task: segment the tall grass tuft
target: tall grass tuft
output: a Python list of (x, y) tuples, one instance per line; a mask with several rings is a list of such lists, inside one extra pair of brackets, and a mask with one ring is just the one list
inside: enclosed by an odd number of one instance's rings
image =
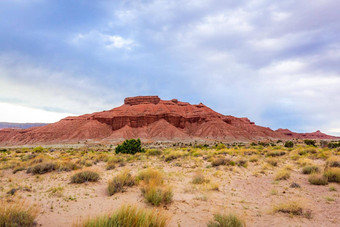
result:
[(32, 207), (28, 206), (24, 202), (14, 203), (16, 204), (11, 204), (4, 202), (0, 202), (0, 226), (3, 227), (8, 227), (6, 226), (13, 227), (31, 227), (36, 226), (35, 218), (37, 217), (38, 211), (38, 210)]
[(119, 209), (114, 212), (114, 213), (92, 219), (88, 220), (82, 224), (77, 226), (88, 227), (103, 227), (101, 226), (110, 227), (162, 227), (166, 226), (168, 218), (160, 212), (153, 210), (141, 208), (134, 206), (126, 205), (128, 206), (123, 206)]

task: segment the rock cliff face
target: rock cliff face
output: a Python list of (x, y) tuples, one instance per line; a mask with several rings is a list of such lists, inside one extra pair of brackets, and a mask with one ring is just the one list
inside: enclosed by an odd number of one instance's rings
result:
[(128, 138), (140, 138), (145, 139), (173, 141), (178, 140), (194, 140), (198, 139), (203, 140), (242, 141), (246, 141), (268, 139), (289, 139), (294, 138), (333, 139), (334, 137), (325, 135), (320, 132), (309, 134), (300, 134), (281, 129), (276, 131), (256, 125), (247, 118), (238, 118), (231, 116), (226, 116), (216, 112), (201, 103), (197, 105), (192, 105), (185, 102), (181, 102), (176, 99), (168, 100), (162, 100), (157, 96), (140, 96), (136, 97), (125, 98), (124, 105), (108, 111), (82, 115), (77, 117), (67, 117), (53, 124), (21, 130), (17, 129), (4, 129), (0, 130), (0, 145), (44, 144), (59, 143), (70, 143), (89, 140), (96, 141), (113, 141), (122, 140)]

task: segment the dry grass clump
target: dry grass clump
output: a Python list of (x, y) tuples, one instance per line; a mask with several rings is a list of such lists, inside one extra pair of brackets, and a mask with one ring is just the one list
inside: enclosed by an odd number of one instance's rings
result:
[(144, 153), (148, 156), (157, 156), (162, 154), (162, 151), (158, 149), (149, 149)]
[(208, 183), (211, 181), (205, 177), (202, 173), (198, 172), (193, 176), (192, 183), (195, 184), (199, 184)]
[(139, 208), (135, 206), (122, 206), (122, 207), (114, 212), (114, 213), (88, 220), (82, 224), (77, 226), (90, 227), (97, 227), (101, 226), (112, 227), (122, 227), (126, 226), (133, 227), (165, 227), (167, 223), (168, 218), (160, 212), (153, 210), (143, 208)]
[(197, 172), (192, 179), (191, 183), (192, 182), (194, 184), (199, 184), (208, 183), (211, 181), (205, 177), (202, 173), (198, 172)]
[(146, 201), (155, 206), (159, 206), (161, 204), (168, 204), (172, 202), (173, 193), (171, 188), (169, 187), (162, 187), (151, 183), (142, 188), (142, 192)]
[(268, 163), (273, 166), (277, 166), (278, 164), (278, 160), (275, 158), (268, 158), (266, 159), (267, 163)]
[(137, 179), (138, 181), (142, 181), (146, 184), (149, 184), (150, 182), (151, 181), (157, 184), (158, 185), (163, 184), (163, 174), (159, 171), (155, 169), (151, 168), (148, 168), (142, 171), (138, 174)]
[(309, 182), (314, 185), (327, 185), (328, 183), (328, 178), (322, 175), (323, 174), (318, 174), (314, 173), (310, 175), (308, 179)]
[(287, 201), (289, 202), (279, 204), (279, 205), (274, 206), (274, 212), (286, 213), (287, 214), (295, 216), (304, 216), (307, 218), (311, 218), (311, 210), (307, 209), (305, 209), (303, 205), (300, 203), (296, 201)]
[(126, 187), (133, 187), (131, 186), (135, 185), (135, 180), (130, 173), (129, 170), (124, 170), (116, 176), (111, 180), (108, 183), (108, 192), (110, 196), (118, 192), (122, 192), (125, 191)]
[(305, 174), (309, 174), (316, 173), (320, 172), (320, 170), (318, 166), (308, 165), (306, 167), (305, 165), (302, 169), (302, 173)]
[(183, 156), (183, 153), (179, 151), (171, 151), (166, 155), (165, 156), (165, 161), (168, 162), (169, 162)]
[(88, 182), (95, 182), (99, 180), (99, 178), (100, 178), (98, 173), (91, 171), (84, 171), (77, 173), (72, 176), (71, 179), (71, 183), (76, 183), (78, 184)]
[(163, 174), (158, 171), (154, 169), (149, 168), (141, 172), (140, 173), (137, 178), (141, 182), (142, 186), (141, 190), (143, 195), (147, 202), (155, 206), (158, 206), (163, 203), (164, 204), (168, 204), (172, 202), (173, 193), (171, 188), (169, 186), (165, 186), (164, 183)]
[(26, 170), (26, 168), (22, 166), (20, 167), (18, 167), (13, 170), (13, 174), (17, 174), (15, 173)]
[(278, 171), (275, 177), (275, 180), (286, 180), (290, 178), (290, 171), (286, 169), (282, 169)]
[(208, 221), (210, 222), (206, 225), (209, 227), (244, 227), (246, 226), (244, 221), (236, 215), (232, 214), (224, 215), (226, 214), (215, 214), (214, 216), (214, 220)]
[(340, 183), (340, 168), (329, 168), (325, 170), (324, 175), (328, 180), (330, 182), (335, 182)]
[(65, 171), (67, 172), (75, 170), (80, 169), (80, 168), (77, 164), (70, 161), (65, 161), (58, 164), (58, 171)]
[(340, 169), (340, 157), (330, 157), (327, 161), (327, 166), (330, 167), (339, 167)]
[(18, 202), (14, 204), (10, 204), (2, 201), (0, 203), (0, 226), (3, 227), (31, 227), (36, 226), (35, 218), (37, 217), (38, 211), (38, 210), (30, 206), (28, 206), (23, 202)]

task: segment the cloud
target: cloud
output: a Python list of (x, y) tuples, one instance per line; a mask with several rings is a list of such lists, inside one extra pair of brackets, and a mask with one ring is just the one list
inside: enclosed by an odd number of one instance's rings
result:
[(76, 35), (72, 38), (71, 42), (77, 45), (81, 45), (85, 43), (89, 44), (93, 43), (101, 46), (108, 50), (115, 49), (120, 49), (131, 50), (137, 45), (134, 40), (128, 38), (124, 38), (118, 35), (110, 35), (106, 34), (96, 31), (92, 31), (84, 34), (81, 33)]
[(47, 111), (39, 109), (22, 106), (13, 104), (5, 103), (0, 102), (1, 116), (1, 121), (4, 122), (16, 122), (20, 123), (24, 122), (37, 123), (53, 123), (59, 121), (59, 120), (68, 116), (72, 116), (72, 114), (70, 113), (62, 113), (50, 111)]
[[(125, 96), (154, 94), (166, 99), (175, 98), (196, 103), (203, 102), (221, 113), (248, 117), (258, 124), (274, 128), (285, 127), (298, 131), (314, 131), (318, 129), (331, 133), (338, 133), (340, 108), (336, 104), (340, 98), (340, 64), (340, 22), (340, 5), (336, 0), (298, 1), (271, 1), (267, 0), (237, 1), (198, 0), (182, 1), (151, 0), (147, 1), (101, 1), (89, 4), (61, 1), (57, 3), (40, 2), (40, 7), (25, 6), (20, 13), (13, 14), (15, 8), (8, 3), (2, 15), (9, 21), (13, 21), (11, 25), (0, 22), (0, 26), (8, 35), (0, 37), (0, 82), (0, 100), (36, 108), (55, 109), (61, 112), (84, 113), (117, 106)], [(61, 12), (66, 17), (65, 21), (55, 20)], [(28, 20), (18, 17), (12, 19), (11, 15), (25, 15)], [(15, 57), (9, 56), (8, 52), (15, 52)], [(76, 10), (68, 11), (66, 5)]]

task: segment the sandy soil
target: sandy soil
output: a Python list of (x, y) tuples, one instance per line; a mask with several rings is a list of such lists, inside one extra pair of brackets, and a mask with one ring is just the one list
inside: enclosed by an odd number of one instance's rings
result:
[[(169, 163), (160, 160), (156, 157), (150, 157), (145, 161), (136, 161), (129, 163), (124, 167), (118, 167), (113, 170), (105, 170), (105, 163), (101, 162), (94, 166), (87, 168), (99, 172), (101, 177), (100, 182), (81, 184), (70, 184), (70, 177), (76, 172), (54, 172), (41, 175), (34, 175), (28, 174), (24, 171), (13, 174), (11, 170), (2, 170), (0, 181), (2, 189), (0, 193), (0, 197), (7, 197), (6, 192), (13, 188), (20, 186), (29, 190), (18, 190), (14, 196), (23, 199), (32, 204), (37, 204), (40, 211), (37, 220), (38, 226), (70, 226), (82, 220), (112, 211), (124, 204), (136, 204), (143, 207), (153, 207), (145, 203), (138, 186), (128, 188), (126, 192), (116, 194), (110, 197), (107, 192), (107, 181), (124, 168), (130, 169), (132, 173), (136, 174), (146, 166), (162, 169), (167, 177), (168, 183), (172, 186), (174, 193), (173, 201), (170, 205), (157, 208), (169, 215), (169, 226), (205, 226), (212, 218), (214, 213), (224, 213), (233, 212), (246, 221), (247, 226), (335, 226), (340, 226), (340, 184), (331, 184), (338, 191), (330, 191), (329, 186), (316, 186), (308, 183), (308, 175), (303, 175), (298, 167), (294, 166), (290, 179), (281, 181), (274, 181), (274, 175), (280, 167), (274, 167), (260, 174), (262, 164), (249, 163), (248, 167), (216, 167), (206, 168), (210, 163), (202, 160), (199, 162), (189, 159), (175, 160)], [(312, 210), (312, 218), (308, 219), (304, 217), (287, 215), (273, 212), (273, 205), (292, 199), (300, 201), (307, 207)], [(211, 181), (219, 184), (219, 190), (209, 190), (209, 185), (195, 185), (191, 183), (193, 176), (200, 169)], [(49, 190), (62, 186), (62, 193), (53, 193)], [(292, 182), (298, 183), (302, 188), (290, 188)], [(281, 166), (289, 163), (280, 163)], [(326, 198), (332, 198), (333, 202)]]

